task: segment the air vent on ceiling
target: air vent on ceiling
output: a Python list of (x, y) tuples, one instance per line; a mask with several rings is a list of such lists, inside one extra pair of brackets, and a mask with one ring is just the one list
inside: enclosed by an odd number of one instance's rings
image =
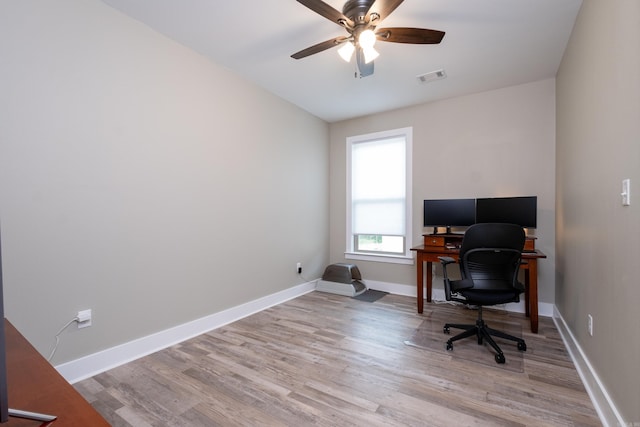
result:
[(446, 78), (446, 74), (444, 70), (443, 69), (439, 69), (434, 71), (417, 76), (417, 78), (421, 83), (425, 83)]

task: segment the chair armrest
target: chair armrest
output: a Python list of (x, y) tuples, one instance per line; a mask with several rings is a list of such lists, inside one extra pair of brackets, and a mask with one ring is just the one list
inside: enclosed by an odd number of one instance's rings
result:
[(457, 262), (454, 258), (445, 256), (439, 256), (438, 258), (443, 268), (443, 276), (444, 282), (445, 298), (448, 302), (452, 300), (452, 290), (451, 281), (448, 277), (447, 269), (447, 265)]
[(448, 280), (447, 269), (447, 265), (451, 264), (456, 262), (454, 258), (445, 256), (438, 256), (438, 258), (443, 268), (443, 275), (446, 281)]
[(443, 266), (456, 262), (454, 258), (445, 256), (439, 256), (438, 258)]

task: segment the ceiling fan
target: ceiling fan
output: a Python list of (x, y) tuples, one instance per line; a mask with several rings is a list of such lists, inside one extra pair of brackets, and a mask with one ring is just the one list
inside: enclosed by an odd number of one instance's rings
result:
[(429, 29), (398, 27), (376, 29), (379, 23), (396, 9), (405, 0), (349, 0), (344, 4), (342, 12), (335, 9), (321, 0), (296, 0), (313, 11), (343, 27), (350, 34), (346, 36), (340, 36), (314, 45), (295, 53), (291, 57), (295, 59), (301, 59), (339, 45), (342, 45), (338, 52), (345, 61), (349, 62), (354, 53), (356, 54), (356, 63), (361, 78), (373, 74), (373, 60), (379, 55), (373, 46), (376, 40), (399, 43), (418, 44), (439, 44), (444, 36), (445, 32)]

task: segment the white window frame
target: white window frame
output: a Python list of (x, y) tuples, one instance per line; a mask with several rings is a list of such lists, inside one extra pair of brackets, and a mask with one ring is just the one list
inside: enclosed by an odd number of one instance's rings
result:
[[(349, 137), (346, 140), (346, 167), (347, 171), (346, 194), (346, 245), (345, 258), (347, 259), (404, 264), (414, 264), (414, 258), (411, 252), (412, 228), (412, 135), (413, 131), (412, 127), (406, 127), (397, 129)], [(405, 232), (404, 253), (400, 255), (396, 255), (384, 253), (358, 252), (354, 251), (354, 238), (352, 230), (352, 196), (351, 191), (352, 187), (351, 183), (352, 148), (354, 144), (401, 136), (405, 138), (405, 159), (406, 163), (405, 168), (406, 175), (405, 180)]]

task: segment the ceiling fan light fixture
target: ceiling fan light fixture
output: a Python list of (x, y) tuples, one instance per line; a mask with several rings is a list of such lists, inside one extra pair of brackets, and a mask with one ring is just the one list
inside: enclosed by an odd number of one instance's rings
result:
[(375, 34), (372, 30), (368, 29), (363, 31), (362, 31), (358, 37), (358, 42), (361, 47), (365, 50), (369, 49), (373, 49), (373, 47), (376, 41), (376, 36)]
[(352, 42), (347, 42), (343, 44), (343, 46), (338, 49), (338, 53), (341, 57), (341, 58), (347, 62), (350, 62), (351, 59), (355, 50), (355, 47)]
[(376, 59), (379, 55), (379, 51), (378, 53), (373, 47), (370, 47), (366, 48), (362, 48), (363, 53), (364, 55), (365, 63), (367, 64), (371, 62)]

